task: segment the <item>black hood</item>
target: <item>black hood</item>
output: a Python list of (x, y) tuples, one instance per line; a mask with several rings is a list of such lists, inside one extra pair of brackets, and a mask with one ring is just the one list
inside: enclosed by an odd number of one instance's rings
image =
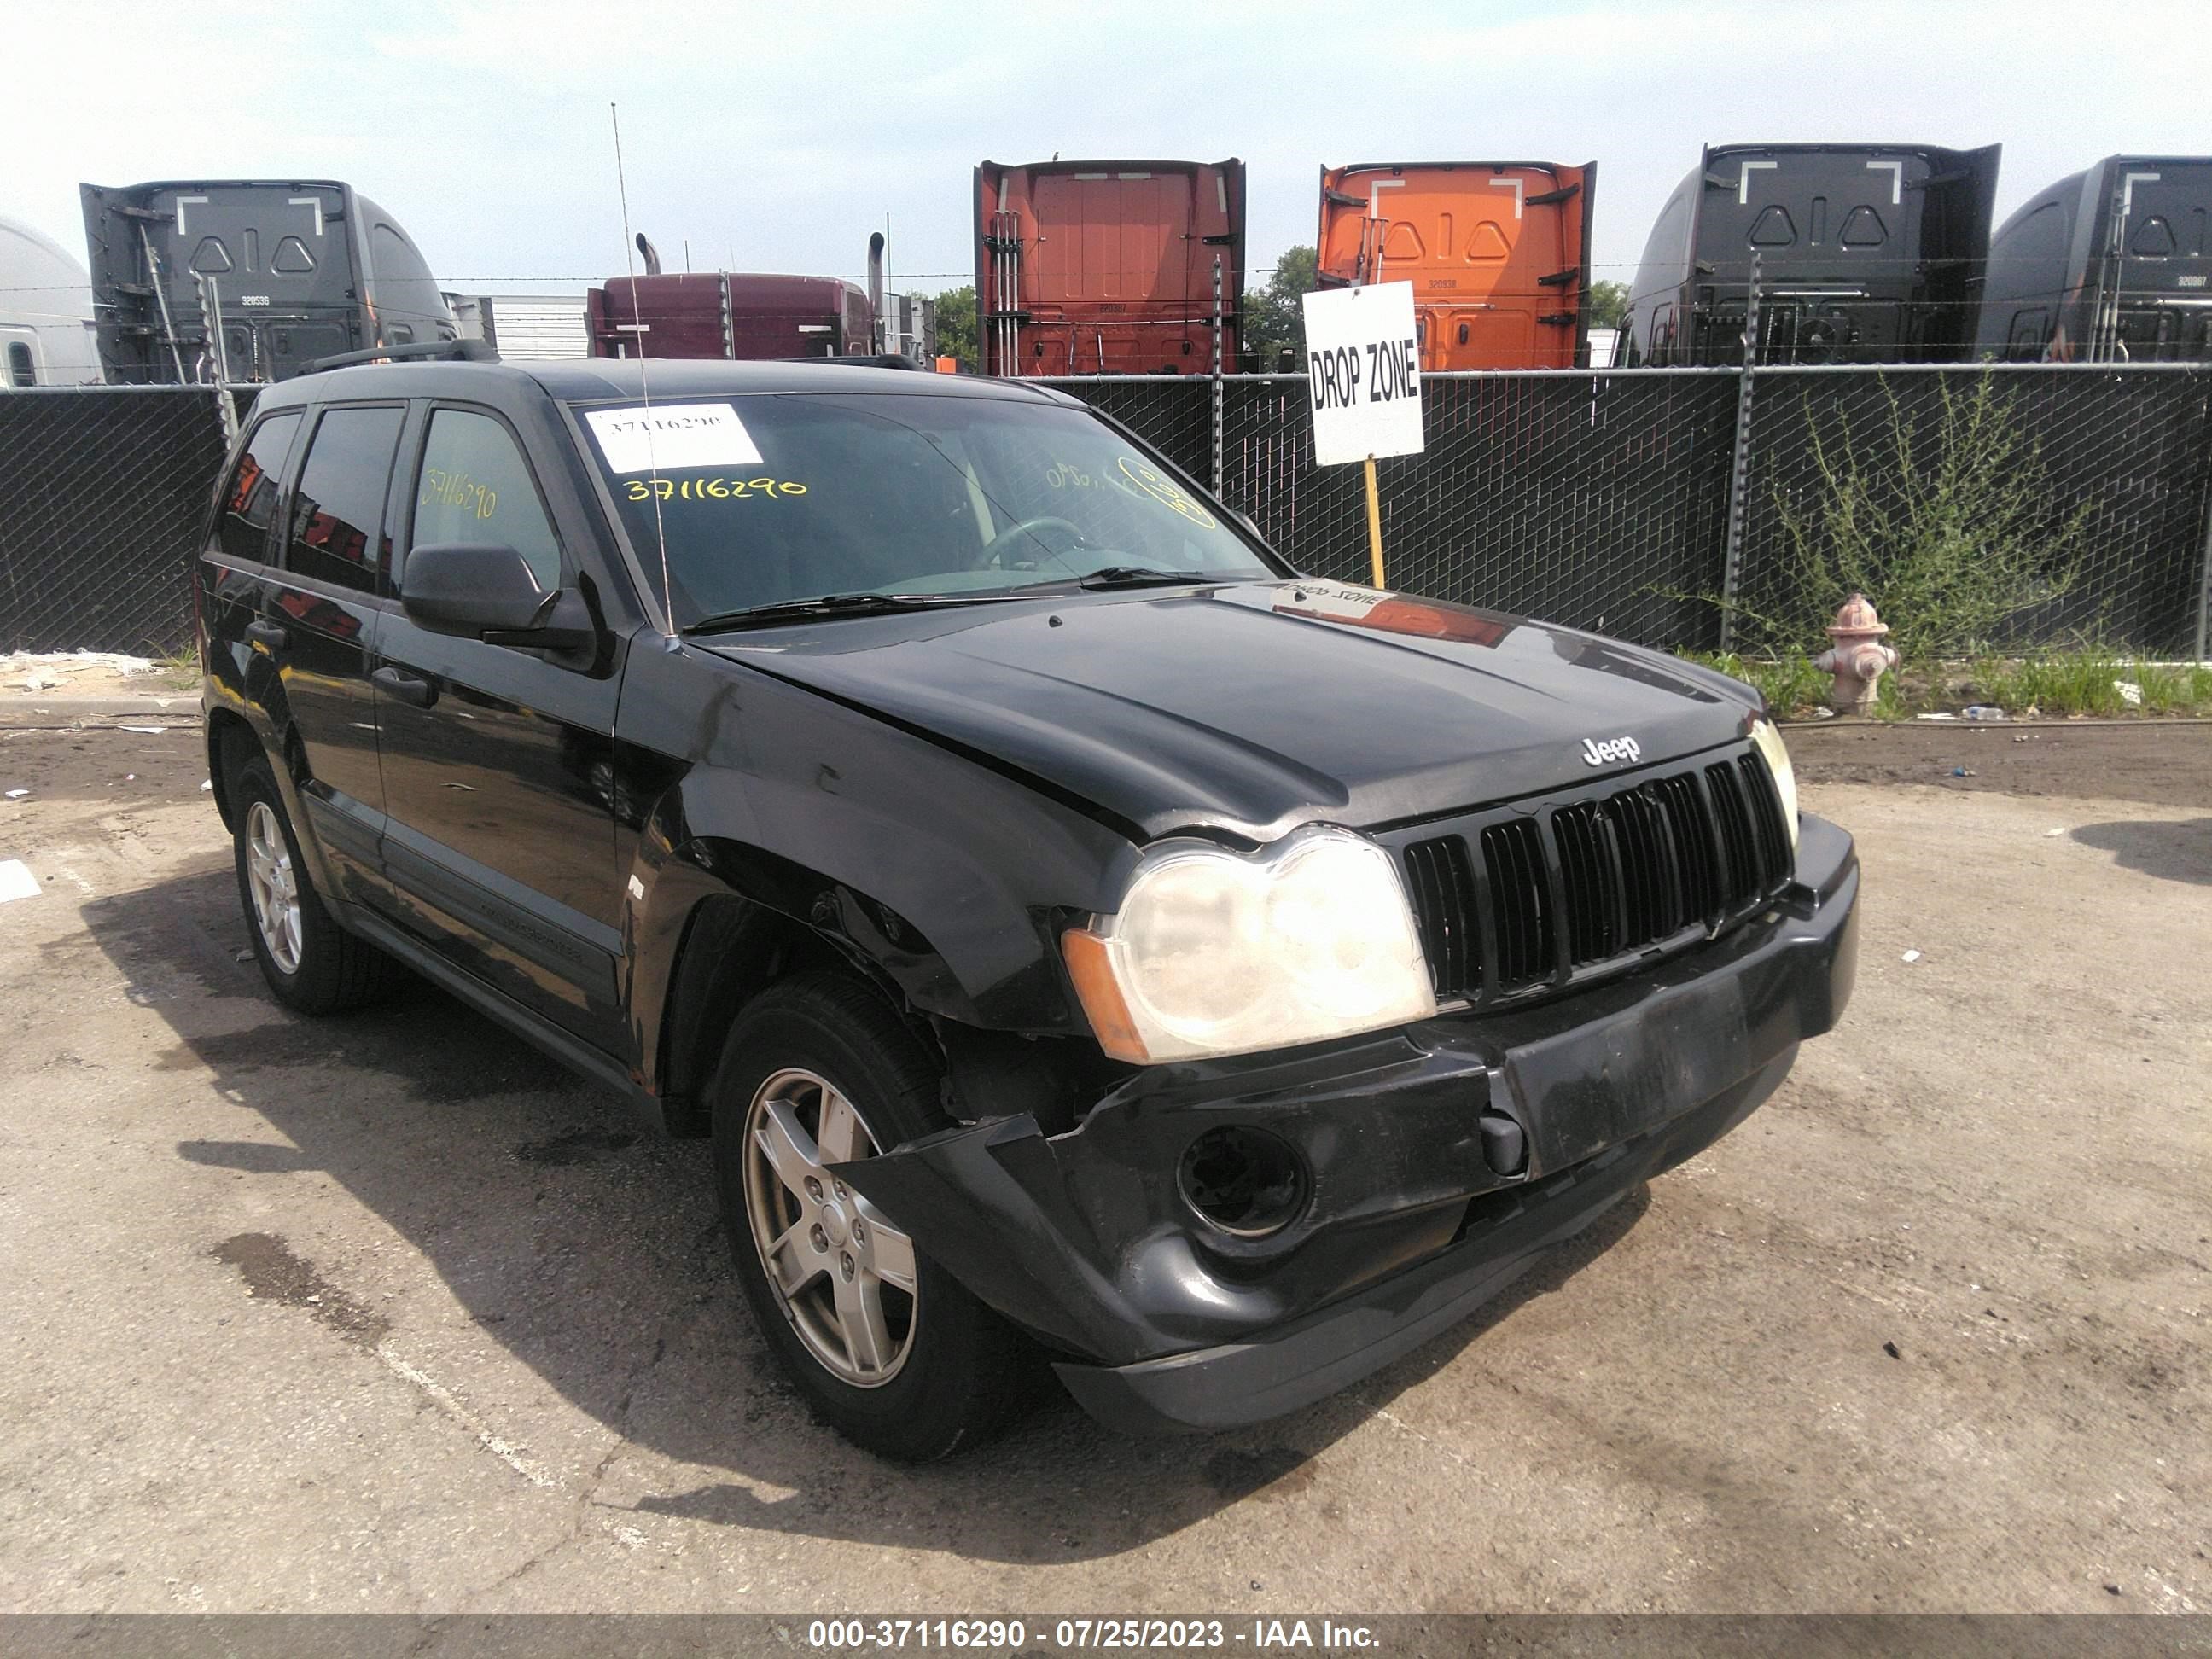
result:
[[(1751, 689), (1679, 659), (1591, 635), (1466, 607), (1320, 582), (1281, 582), (1188, 592), (1092, 594), (765, 629), (718, 639), (709, 649), (1021, 771), (1150, 836), (1209, 825), (1261, 842), (1310, 820), (1371, 829), (1644, 768), (1739, 738), (1759, 704)], [(1593, 765), (1584, 742), (1634, 744)]]

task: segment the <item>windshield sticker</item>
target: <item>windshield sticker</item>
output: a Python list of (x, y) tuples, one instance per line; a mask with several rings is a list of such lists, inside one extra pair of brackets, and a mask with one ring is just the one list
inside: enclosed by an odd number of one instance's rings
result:
[(705, 403), (639, 406), (583, 411), (611, 470), (617, 474), (763, 464), (763, 459), (730, 403)]
[(1200, 506), (1171, 480), (1152, 467), (1127, 456), (1119, 460), (1119, 471), (1135, 489), (1171, 509), (1183, 518), (1208, 529), (1216, 528), (1216, 520)]
[(806, 484), (791, 481), (780, 481), (770, 477), (687, 479), (680, 481), (662, 477), (649, 481), (633, 478), (626, 481), (626, 495), (631, 501), (644, 501), (657, 494), (661, 500), (741, 500), (757, 494), (771, 497), (804, 495), (808, 492)]
[(1103, 488), (1102, 481), (1064, 462), (1058, 462), (1045, 475), (1045, 482), (1051, 488), (1056, 489), (1091, 489)]

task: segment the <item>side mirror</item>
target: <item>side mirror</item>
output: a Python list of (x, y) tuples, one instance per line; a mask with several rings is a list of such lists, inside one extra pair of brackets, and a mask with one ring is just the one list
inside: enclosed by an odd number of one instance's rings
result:
[(402, 606), (410, 619), (427, 631), (506, 646), (564, 651), (588, 648), (597, 640), (588, 607), (573, 589), (543, 590), (520, 551), (503, 544), (441, 544), (415, 548), (409, 555), (403, 573)]

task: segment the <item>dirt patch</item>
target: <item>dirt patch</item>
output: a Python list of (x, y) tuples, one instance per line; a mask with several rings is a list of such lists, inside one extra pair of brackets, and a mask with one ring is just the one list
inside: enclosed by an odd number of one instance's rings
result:
[(640, 1137), (631, 1133), (578, 1129), (542, 1140), (522, 1144), (515, 1149), (516, 1157), (524, 1161), (551, 1165), (568, 1165), (592, 1163), (632, 1146)]
[(1286, 1445), (1271, 1444), (1251, 1449), (1224, 1449), (1207, 1457), (1201, 1467), (1202, 1478), (1217, 1497), (1231, 1500), (1265, 1492), (1269, 1497), (1282, 1498), (1303, 1492), (1311, 1486), (1316, 1476), (1305, 1454)]
[(2148, 720), (2107, 726), (1916, 721), (1899, 724), (1792, 725), (1785, 735), (1802, 782), (1911, 785), (2020, 795), (2138, 800), (2172, 806), (2212, 805), (2212, 723)]
[[(591, 1085), (560, 1063), (425, 983), (409, 981), (398, 984), (386, 1004), (336, 1020), (307, 1021), (281, 1018), (238, 1030), (198, 1034), (160, 1050), (151, 1063), (156, 1071), (188, 1073), (210, 1068), (234, 1080), (265, 1072), (294, 1070), (322, 1074), (335, 1066), (385, 1077), (404, 1077), (413, 1097), (434, 1103), (462, 1104), (520, 1089), (588, 1095)], [(233, 927), (235, 901), (227, 873), (201, 878), (223, 924)], [(612, 1147), (601, 1146), (538, 1162), (579, 1162)], [(259, 982), (250, 969), (242, 970), (239, 983), (249, 991)], [(128, 935), (135, 945), (146, 937), (143, 929)]]
[(210, 1254), (217, 1260), (238, 1268), (251, 1296), (302, 1308), (349, 1340), (374, 1347), (391, 1329), (387, 1320), (330, 1285), (311, 1264), (294, 1253), (281, 1236), (252, 1232), (236, 1235), (215, 1246)]

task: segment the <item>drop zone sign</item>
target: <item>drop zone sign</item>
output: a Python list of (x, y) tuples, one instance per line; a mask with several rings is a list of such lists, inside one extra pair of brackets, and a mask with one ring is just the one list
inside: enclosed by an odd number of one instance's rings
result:
[(1422, 453), (1424, 447), (1418, 338), (1411, 283), (1399, 282), (1308, 293), (1303, 301), (1316, 461), (1324, 465), (1364, 461), (1370, 458)]

